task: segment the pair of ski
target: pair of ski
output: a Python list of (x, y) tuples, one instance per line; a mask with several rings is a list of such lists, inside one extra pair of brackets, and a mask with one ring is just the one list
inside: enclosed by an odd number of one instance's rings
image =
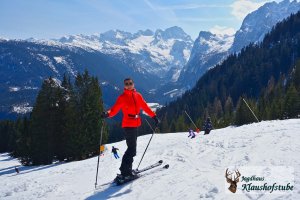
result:
[[(132, 177), (125, 179), (120, 179), (116, 178), (116, 179), (107, 183), (100, 185), (101, 188), (101, 186), (110, 185), (117, 186), (130, 182), (139, 178), (144, 175), (143, 172), (156, 168), (162, 165), (163, 164), (163, 160), (159, 160), (159, 161), (153, 164), (141, 169), (133, 170), (134, 177), (133, 175)], [(163, 166), (162, 169), (168, 169), (169, 167), (169, 165), (167, 164)]]

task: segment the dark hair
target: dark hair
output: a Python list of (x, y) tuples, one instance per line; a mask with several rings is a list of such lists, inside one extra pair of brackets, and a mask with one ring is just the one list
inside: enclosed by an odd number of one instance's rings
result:
[(132, 78), (129, 77), (124, 79), (124, 84), (126, 81), (130, 81), (134, 82)]

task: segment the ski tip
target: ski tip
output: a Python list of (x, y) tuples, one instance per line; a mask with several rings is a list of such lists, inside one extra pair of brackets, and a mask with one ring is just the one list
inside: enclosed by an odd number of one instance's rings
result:
[(168, 164), (163, 167), (163, 168), (168, 169), (169, 168), (169, 164)]
[(163, 160), (159, 160), (158, 164), (159, 163), (163, 163)]

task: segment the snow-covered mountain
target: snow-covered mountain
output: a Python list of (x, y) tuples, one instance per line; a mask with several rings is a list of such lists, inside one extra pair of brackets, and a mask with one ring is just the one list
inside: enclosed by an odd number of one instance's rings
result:
[(143, 73), (149, 73), (165, 79), (168, 75), (168, 81), (170, 77), (174, 81), (176, 81), (181, 70), (187, 62), (189, 58), (193, 43), (193, 41), (190, 36), (183, 31), (180, 27), (175, 26), (164, 30), (159, 29), (154, 32), (150, 30), (140, 31), (136, 33), (131, 33), (118, 30), (111, 30), (101, 34), (88, 36), (80, 35), (66, 36), (54, 41), (60, 43), (99, 51), (106, 54), (115, 55), (115, 57), (123, 61), (130, 66), (136, 71)]
[[(78, 73), (86, 69), (99, 78), (100, 81), (108, 84), (103, 85), (103, 89), (105, 104), (111, 105), (122, 87), (122, 82), (123, 78), (130, 76), (134, 79), (137, 84), (138, 89), (143, 93), (148, 101), (153, 101), (157, 87), (168, 82), (173, 82), (177, 80), (181, 70), (189, 58), (193, 40), (180, 27), (172, 27), (165, 30), (158, 29), (155, 33), (150, 30), (140, 31), (136, 33), (130, 33), (118, 30), (113, 30), (97, 35), (86, 36), (82, 35), (63, 37), (57, 40), (38, 40), (31, 38), (25, 40), (12, 40), (0, 39), (0, 85), (0, 101), (1, 105), (0, 110), (0, 118), (6, 118), (16, 113), (21, 114), (31, 110), (37, 93), (42, 81), (49, 76), (55, 77), (61, 79), (65, 72), (73, 77)], [(20, 88), (17, 90), (11, 90), (11, 88)], [(153, 102), (163, 103), (157, 100)]]
[(143, 74), (134, 72), (131, 67), (119, 61), (112, 56), (93, 50), (87, 51), (81, 48), (68, 45), (62, 45), (45, 42), (31, 42), (20, 40), (1, 40), (0, 46), (0, 118), (6, 118), (15, 117), (16, 114), (23, 114), (31, 110), (38, 92), (43, 80), (50, 76), (61, 80), (64, 74), (68, 74), (73, 80), (77, 73), (82, 73), (86, 68), (92, 75), (97, 76), (102, 86), (105, 104), (111, 106), (122, 88), (123, 82), (123, 77), (132, 76), (136, 82), (139, 90), (143, 93), (148, 101), (153, 100), (149, 96), (145, 88), (149, 89), (149, 85), (154, 87), (159, 81), (153, 83), (156, 77), (148, 74)]
[[(5, 200), (38, 199), (57, 200), (74, 199), (100, 200), (104, 199), (133, 200), (150, 200), (214, 199), (218, 200), (237, 199), (241, 200), (256, 199), (272, 200), (276, 199), (295, 200), (300, 199), (300, 162), (299, 158), (300, 150), (300, 119), (295, 119), (280, 121), (268, 121), (237, 127), (229, 127), (222, 129), (212, 130), (210, 134), (204, 136), (202, 131), (194, 140), (187, 137), (187, 132), (168, 134), (158, 134), (154, 136), (142, 163), (141, 168), (153, 163), (161, 159), (170, 165), (169, 169), (165, 170), (158, 169), (146, 172), (144, 176), (130, 183), (114, 187), (104, 186), (94, 189), (95, 178), (97, 163), (97, 157), (81, 161), (66, 163), (58, 163), (50, 165), (28, 167), (20, 166), (19, 162), (5, 154), (0, 154), (0, 199)], [(243, 176), (250, 177), (254, 175), (259, 176), (253, 169), (262, 168), (266, 170), (264, 182), (274, 184), (274, 174), (270, 176), (270, 171), (279, 166), (292, 169), (292, 176), (285, 171), (279, 181), (285, 182), (289, 181), (294, 187), (293, 192), (273, 193), (261, 191), (255, 193), (251, 192), (241, 191), (242, 187), (246, 182), (241, 177), (237, 187), (237, 194), (230, 193), (228, 189), (229, 185), (225, 178), (225, 171), (228, 167), (230, 171), (238, 169)], [(120, 157), (126, 150), (125, 140), (114, 144), (107, 144), (105, 153), (100, 159), (98, 185), (112, 181), (118, 171), (122, 159), (115, 159), (111, 154), (111, 147), (114, 146), (120, 149)], [(150, 135), (138, 137), (138, 148), (133, 167), (136, 167), (148, 142)], [(20, 173), (16, 174), (14, 166), (19, 166)]]
[[(194, 82), (211, 67), (213, 67), (217, 63), (221, 61), (228, 55), (228, 51), (233, 43), (234, 37), (233, 35), (228, 35), (214, 34), (210, 32), (206, 31), (201, 31), (193, 46), (190, 58), (187, 64), (181, 72), (181, 75), (179, 81), (187, 83), (188, 88), (192, 87)], [(189, 81), (193, 80), (191, 86)]]
[[(7, 110), (21, 113), (30, 110), (36, 94), (43, 78), (51, 75), (58, 78), (62, 77), (63, 73), (74, 75), (86, 68), (98, 76), (102, 82), (111, 83), (111, 90), (107, 89), (110, 99), (115, 97), (111, 92), (116, 87), (122, 88), (120, 77), (132, 76), (147, 95), (154, 97), (151, 101), (162, 103), (176, 98), (181, 95), (188, 89), (194, 86), (197, 80), (208, 70), (226, 58), (228, 54), (239, 50), (244, 46), (252, 42), (260, 41), (267, 32), (279, 21), (300, 9), (300, 2), (286, 0), (279, 3), (267, 3), (257, 10), (251, 13), (245, 18), (241, 27), (234, 36), (215, 34), (202, 30), (194, 43), (190, 36), (177, 26), (163, 30), (159, 29), (155, 31), (148, 30), (131, 33), (118, 30), (112, 30), (104, 33), (87, 36), (83, 35), (66, 36), (59, 39), (47, 40), (36, 40), (31, 38), (26, 41), (0, 38), (0, 85), (0, 99), (0, 119), (2, 111)], [(21, 88), (17, 91), (11, 91), (10, 88)]]
[(244, 20), (239, 30), (236, 32), (233, 44), (229, 52), (238, 52), (245, 46), (251, 43), (255, 43), (260, 41), (264, 38), (265, 34), (269, 32), (276, 23), (286, 18), (290, 15), (299, 11), (300, 9), (300, 2), (287, 0), (278, 3), (274, 2), (266, 3), (258, 9), (247, 15)]
[(252, 43), (260, 42), (264, 37), (276, 24), (289, 16), (290, 14), (295, 13), (300, 10), (300, 2), (287, 0), (285, 0), (279, 3), (275, 2), (267, 3), (246, 16), (240, 28), (234, 36), (222, 35), (216, 35), (209, 32), (200, 32), (198, 37), (195, 41), (193, 47), (190, 58), (187, 64), (183, 69), (180, 75), (179, 81), (184, 83), (183, 84), (186, 90), (193, 87), (197, 80), (209, 69), (215, 66), (215, 65), (223, 60), (231, 53), (239, 52), (244, 47)]

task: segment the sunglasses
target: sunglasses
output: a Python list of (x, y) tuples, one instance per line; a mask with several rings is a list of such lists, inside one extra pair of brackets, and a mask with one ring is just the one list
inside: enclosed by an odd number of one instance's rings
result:
[(126, 87), (127, 86), (129, 86), (133, 85), (133, 82), (125, 82)]

